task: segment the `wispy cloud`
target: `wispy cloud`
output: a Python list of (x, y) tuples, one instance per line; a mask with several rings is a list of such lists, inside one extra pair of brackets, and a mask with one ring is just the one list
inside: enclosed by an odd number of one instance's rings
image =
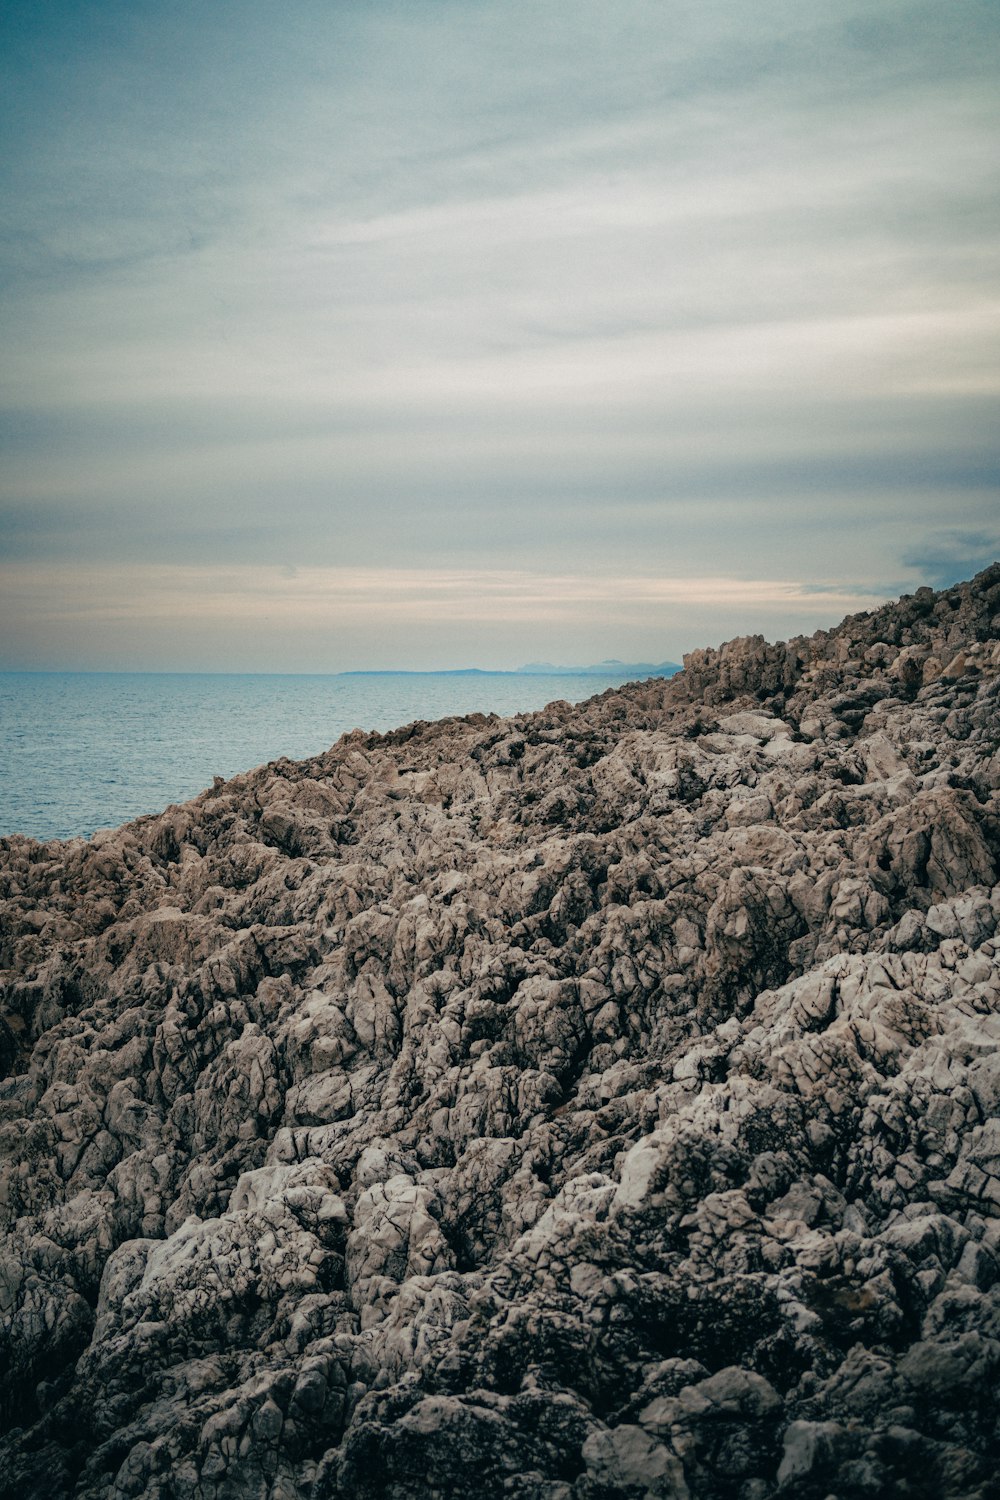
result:
[[(553, 3), (331, 6), (302, 0), (282, 9), (248, 0), (236, 28), (228, 6), (133, 7), (109, 0), (96, 27), (74, 6), (9, 6), (4, 54), (7, 156), (0, 177), (11, 222), (0, 264), (10, 295), (1, 314), (0, 433), (6, 444), (0, 527), (5, 554), (39, 570), (20, 575), (23, 660), (76, 649), (59, 603), (85, 596), (143, 614), (156, 659), (203, 648), (189, 618), (222, 654), (247, 646), (231, 622), (270, 652), (262, 620), (362, 618), (408, 643), (405, 620), (419, 623), (428, 652), (468, 618), (485, 620), (513, 653), (530, 618), (570, 629), (572, 579), (611, 579), (590, 601), (593, 629), (632, 631), (637, 655), (672, 654), (699, 632), (791, 620), (796, 609), (841, 609), (823, 578), (845, 578), (853, 606), (872, 580), (941, 578), (982, 549), (958, 544), (938, 566), (942, 525), (976, 536), (996, 512), (1000, 212), (996, 196), (998, 11), (984, 0), (946, 7), (921, 0), (784, 3)], [(729, 574), (779, 580), (768, 594), (712, 593)], [(359, 595), (346, 575), (367, 567), (397, 590)], [(276, 560), (296, 574), (284, 595), (252, 570)], [(649, 595), (657, 571), (695, 591)], [(458, 577), (529, 579), (462, 592)], [(595, 638), (599, 657), (629, 648)], [(286, 665), (300, 660), (289, 622)], [(129, 592), (125, 564), (145, 586)]]
[(806, 603), (829, 611), (862, 601), (881, 602), (883, 596), (860, 586), (724, 576), (684, 577), (547, 574), (516, 570), (326, 568), (304, 567), (107, 566), (91, 568), (84, 579), (70, 565), (0, 564), (4, 595), (24, 608), (43, 588), (53, 600), (45, 607), (51, 618), (128, 620), (189, 614), (208, 619), (221, 613), (253, 618), (264, 611), (302, 618), (371, 611), (386, 616), (450, 613), (453, 618), (503, 619), (512, 613), (528, 619), (543, 619), (554, 611), (578, 611), (594, 604), (614, 604), (623, 611), (663, 604), (737, 604), (797, 609)]
[(504, 570), (282, 567), (97, 566), (85, 573), (63, 564), (0, 564), (1, 623), (8, 642), (26, 631), (42, 638), (74, 640), (77, 664), (90, 664), (90, 654), (115, 631), (134, 653), (129, 663), (148, 666), (150, 643), (164, 631), (205, 632), (210, 641), (217, 626), (245, 635), (239, 666), (259, 666), (260, 637), (285, 644), (290, 634), (299, 637), (303, 661), (319, 654), (328, 670), (357, 664), (344, 650), (368, 652), (364, 665), (396, 665), (408, 633), (430, 633), (442, 655), (438, 665), (461, 665), (469, 648), (479, 653), (476, 664), (512, 666), (508, 644), (497, 650), (496, 638), (518, 644), (523, 654), (541, 639), (599, 644), (593, 633), (595, 620), (606, 638), (661, 640), (665, 623), (689, 616), (701, 619), (742, 618), (749, 628), (763, 619), (787, 632), (818, 627), (850, 609), (874, 606), (885, 598), (877, 589), (724, 576), (684, 577), (550, 573)]
[(931, 533), (920, 547), (912, 549), (904, 555), (905, 564), (920, 575), (922, 579), (935, 588), (945, 588), (972, 575), (1000, 559), (1000, 521), (992, 529), (975, 532), (956, 530), (943, 530)]

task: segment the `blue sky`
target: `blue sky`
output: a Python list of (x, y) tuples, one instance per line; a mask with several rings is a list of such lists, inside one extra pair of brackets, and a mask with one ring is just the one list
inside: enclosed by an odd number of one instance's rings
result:
[(524, 659), (676, 658), (688, 647), (759, 629), (772, 637), (815, 628), (906, 588), (963, 577), (998, 554), (998, 10), (995, 3), (779, 3), (408, 0), (404, 3), (7, 3), (3, 24), (4, 197), (0, 496), (0, 665), (262, 670), (515, 665)]

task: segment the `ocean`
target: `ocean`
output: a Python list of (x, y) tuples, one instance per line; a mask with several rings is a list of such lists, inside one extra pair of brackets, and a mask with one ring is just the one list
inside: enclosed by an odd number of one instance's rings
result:
[(283, 756), (299, 759), (322, 753), (345, 732), (355, 728), (384, 731), (413, 721), (478, 712), (506, 715), (537, 709), (558, 698), (577, 703), (627, 679), (581, 674), (457, 673), (384, 673), (332, 675), (259, 675), (1, 672), (0, 677), (0, 836), (20, 832), (41, 840), (89, 835), (194, 796), (220, 775), (226, 778)]

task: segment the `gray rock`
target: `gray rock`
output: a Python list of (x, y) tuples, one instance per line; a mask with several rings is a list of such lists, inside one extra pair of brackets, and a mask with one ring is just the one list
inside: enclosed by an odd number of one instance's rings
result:
[(483, 715), (345, 739), (308, 763), (281, 761), (214, 787), (185, 807), (66, 845), (0, 840), (0, 1496), (414, 1500), (465, 1494), (567, 1500), (654, 1496), (731, 1500), (892, 1494), (986, 1500), (993, 1493), (1000, 1358), (1000, 751), (1000, 568), (937, 596), (927, 591), (788, 644), (745, 639), (687, 657), (683, 673), (505, 721)]

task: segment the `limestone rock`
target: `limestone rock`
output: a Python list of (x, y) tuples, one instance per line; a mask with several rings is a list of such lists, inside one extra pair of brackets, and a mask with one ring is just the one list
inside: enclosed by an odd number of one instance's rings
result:
[(0, 1496), (169, 1500), (420, 1500), (469, 1494), (537, 1500), (776, 1500), (780, 1497), (994, 1497), (1000, 1376), (1000, 567), (938, 595), (926, 590), (814, 636), (771, 645), (758, 636), (689, 655), (683, 673), (507, 720), (480, 715), (344, 739), (311, 762), (280, 762), (217, 785), (188, 805), (82, 841), (0, 840)]

